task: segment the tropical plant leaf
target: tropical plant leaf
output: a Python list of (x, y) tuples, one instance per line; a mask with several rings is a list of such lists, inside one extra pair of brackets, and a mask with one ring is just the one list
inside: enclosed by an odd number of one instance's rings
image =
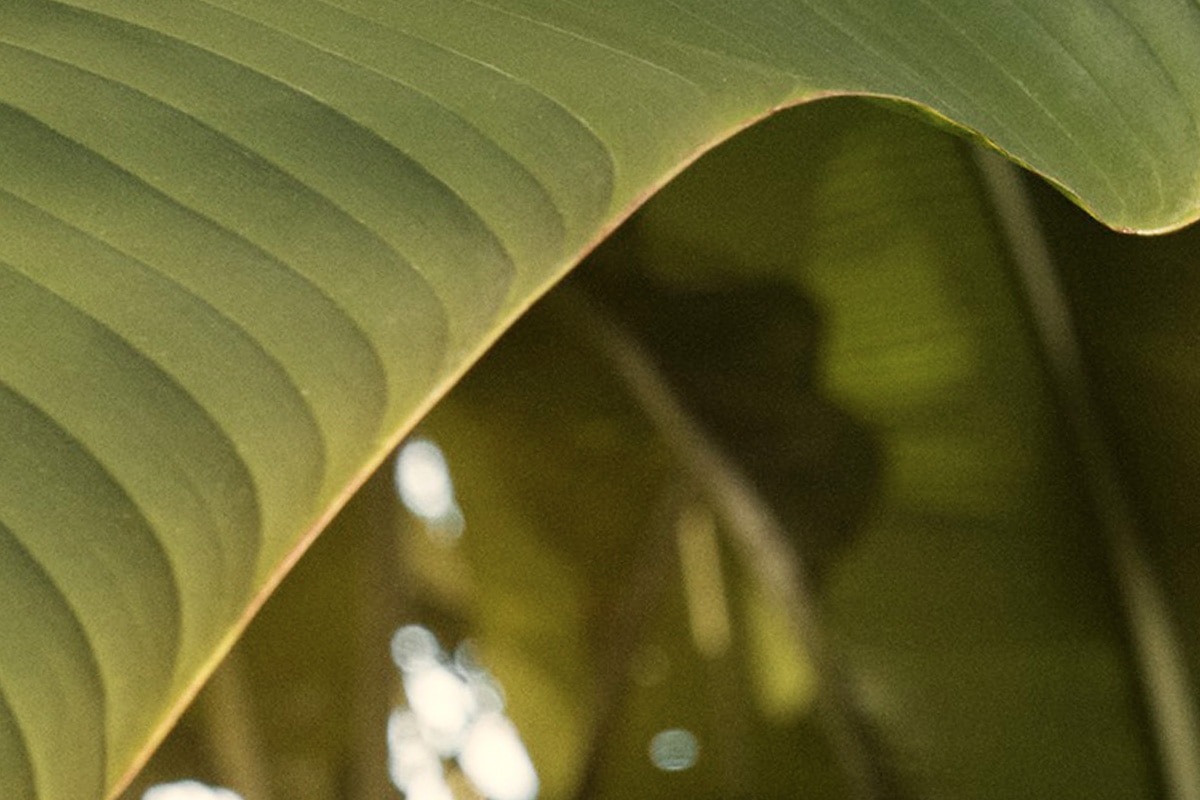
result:
[(1, 543), (6, 607), (0, 618), (0, 794), (51, 799), (103, 796), (127, 779), (273, 586), (372, 466), (513, 318), (646, 196), (706, 148), (776, 108), (835, 93), (864, 93), (908, 99), (984, 138), (1067, 189), (1114, 227), (1157, 231), (1183, 225), (1197, 214), (1200, 17), (1194, 5), (1084, 2), (1027, 8), (998, 3), (758, 3), (746, 9), (698, 0), (589, 7), (547, 2), (193, 1), (154, 5), (122, 0), (10, 0), (0, 11), (0, 309)]

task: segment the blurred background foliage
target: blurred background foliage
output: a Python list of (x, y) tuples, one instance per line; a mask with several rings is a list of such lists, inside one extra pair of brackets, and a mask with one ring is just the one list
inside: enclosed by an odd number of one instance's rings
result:
[[(189, 777), (232, 787), (249, 800), (399, 798), (388, 780), (385, 727), (404, 694), (387, 642), (401, 624), (425, 624), (447, 649), (464, 642), (498, 680), (547, 798), (845, 797), (852, 783), (819, 711), (824, 682), (754, 558), (739, 547), (688, 457), (631, 393), (626, 371), (595, 344), (567, 297), (594, 307), (635, 342), (703, 433), (732, 460), (782, 521), (812, 580), (811, 603), (851, 696), (884, 796), (919, 798), (1153, 798), (1163, 793), (1138, 672), (1095, 513), (991, 204), (967, 143), (876, 103), (838, 99), (786, 112), (733, 139), (672, 183), (506, 335), (419, 428), (445, 452), (465, 526), (457, 536), (408, 513), (394, 492), (390, 460), (300, 562), (125, 798), (135, 800), (152, 783)], [(1200, 475), (1198, 231), (1150, 240), (1110, 234), (1049, 189), (1028, 182), (1071, 302), (1110, 442), (1141, 523), (1143, 542), (1163, 578), (1191, 667), (1200, 665), (1196, 476)], [(658, 769), (649, 754), (655, 734), (677, 728), (694, 734), (699, 754), (686, 769)], [(468, 783), (450, 771), (458, 797), (473, 797)]]

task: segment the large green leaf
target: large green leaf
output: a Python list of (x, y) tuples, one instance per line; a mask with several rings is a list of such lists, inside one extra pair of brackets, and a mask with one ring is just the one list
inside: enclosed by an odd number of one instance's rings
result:
[(1069, 190), (1113, 227), (1158, 231), (1186, 224), (1200, 209), (1195, 111), (1200, 101), (1200, 14), (1193, 3), (1079, 2), (1024, 7), (1001, 3), (610, 3), (594, 7), (548, 2), (173, 2), (8, 0), (0, 10), (0, 394), (0, 542), (5, 606), (0, 627), (0, 795), (54, 799), (103, 796), (127, 778), (273, 586), (372, 466), (514, 317), (647, 195), (708, 146), (780, 107), (835, 93), (866, 93), (911, 99), (1000, 147)]

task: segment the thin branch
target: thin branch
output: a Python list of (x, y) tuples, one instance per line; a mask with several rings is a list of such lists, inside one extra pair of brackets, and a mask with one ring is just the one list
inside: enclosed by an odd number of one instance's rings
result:
[(850, 687), (828, 644), (821, 625), (808, 575), (800, 556), (790, 546), (783, 525), (749, 479), (680, 404), (668, 384), (636, 340), (581, 293), (562, 286), (553, 296), (564, 322), (578, 328), (611, 365), (669, 447), (709, 498), (751, 567), (766, 588), (781, 600), (794, 634), (809, 651), (819, 680), (818, 711), (839, 765), (847, 779), (853, 800), (882, 800), (887, 782), (883, 768), (873, 757), (873, 750)]
[(1162, 587), (1141, 546), (1136, 519), (1090, 391), (1071, 315), (1051, 255), (1021, 176), (1014, 166), (997, 154), (975, 148), (976, 162), (991, 198), (1031, 310), (1034, 326), (1045, 353), (1049, 370), (1084, 466), (1084, 477), (1106, 538), (1109, 557), (1122, 602), (1162, 763), (1165, 787), (1171, 800), (1200, 800), (1200, 732), (1185, 662)]

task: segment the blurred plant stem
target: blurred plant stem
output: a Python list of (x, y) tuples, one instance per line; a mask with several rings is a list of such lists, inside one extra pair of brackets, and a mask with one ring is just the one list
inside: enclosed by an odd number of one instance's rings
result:
[(583, 292), (567, 285), (550, 296), (563, 326), (569, 326), (596, 348), (661, 435), (663, 441), (704, 494), (761, 584), (780, 600), (795, 638), (806, 646), (819, 679), (817, 702), (819, 717), (845, 779), (850, 800), (883, 800), (893, 794), (893, 783), (879, 755), (841, 664), (832, 652), (821, 625), (820, 615), (802, 555), (792, 548), (781, 522), (744, 474), (684, 408), (639, 342)]
[(1161, 582), (1144, 551), (1142, 531), (1094, 399), (1070, 307), (1023, 178), (1014, 165), (998, 154), (972, 147), (977, 168), (991, 200), (1001, 233), (1008, 246), (1044, 361), (1072, 437), (1094, 513), (1106, 539), (1109, 560), (1121, 602), (1147, 710), (1157, 744), (1166, 796), (1172, 800), (1200, 800), (1200, 734), (1187, 667)]

